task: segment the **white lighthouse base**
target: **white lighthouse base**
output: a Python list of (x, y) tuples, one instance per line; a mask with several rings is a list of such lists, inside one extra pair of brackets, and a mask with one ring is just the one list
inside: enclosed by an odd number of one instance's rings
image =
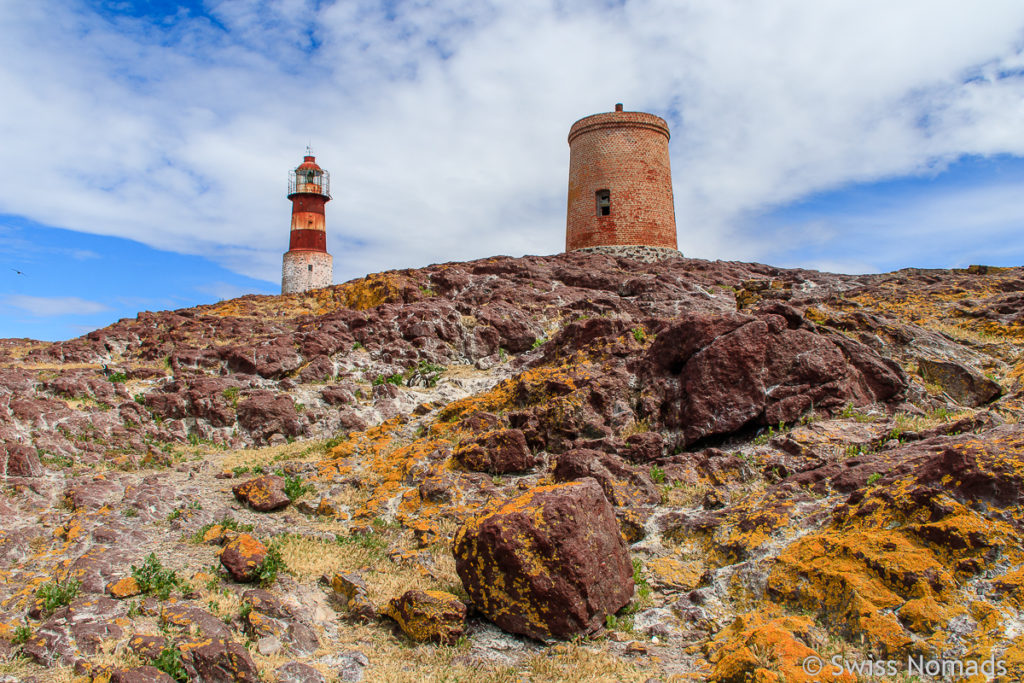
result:
[(309, 290), (331, 286), (333, 282), (333, 260), (331, 255), (325, 252), (303, 250), (287, 251), (283, 257), (282, 280), (282, 294), (297, 293)]

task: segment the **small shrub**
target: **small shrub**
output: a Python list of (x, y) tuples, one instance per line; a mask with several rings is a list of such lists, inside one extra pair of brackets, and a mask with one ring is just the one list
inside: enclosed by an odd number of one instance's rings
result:
[(256, 575), (261, 585), (266, 586), (270, 585), (276, 580), (278, 573), (286, 569), (285, 563), (278, 547), (276, 543), (272, 543), (269, 547), (266, 555), (263, 561), (257, 570)]
[(532, 344), (531, 349), (536, 349), (546, 343), (547, 339), (544, 337), (537, 337)]
[(650, 476), (653, 481), (658, 484), (664, 483), (665, 479), (666, 479), (665, 472), (663, 469), (657, 466), (652, 466), (650, 469)]
[(250, 468), (247, 466), (236, 466), (232, 468), (232, 473), (237, 477), (250, 472)]
[(498, 354), (500, 362), (505, 363), (508, 359), (508, 353), (503, 348), (499, 348)]
[(182, 582), (173, 570), (165, 568), (155, 554), (151, 553), (145, 559), (140, 567), (132, 565), (131, 570), (132, 577), (136, 580), (142, 593), (154, 593), (162, 600), (168, 599), (172, 590), (182, 587)]
[(286, 476), (285, 481), (284, 492), (292, 502), (306, 493), (314, 490), (314, 486), (303, 483), (301, 477), (297, 476)]
[(239, 616), (244, 619), (251, 613), (252, 609), (252, 603), (246, 602), (241, 604), (239, 612)]
[(12, 640), (12, 644), (17, 645), (25, 644), (31, 636), (31, 630), (29, 626), (23, 624), (14, 629)]
[(882, 475), (876, 472), (868, 476), (867, 481), (867, 485), (872, 485), (881, 479)]
[(137, 403), (141, 405), (145, 405), (145, 395), (140, 393), (141, 394), (138, 394), (134, 395), (133, 400)]
[(42, 585), (36, 592), (36, 597), (43, 601), (43, 610), (48, 613), (53, 611), (58, 608), (70, 604), (78, 594), (81, 587), (81, 582), (77, 580), (72, 579), (61, 582), (52, 581)]
[(237, 407), (238, 400), (240, 391), (238, 387), (227, 387), (222, 393), (225, 398), (231, 402), (233, 407)]
[(111, 383), (122, 383), (127, 382), (128, 378), (126, 374), (122, 372), (113, 372), (108, 378)]
[(124, 517), (133, 518), (138, 517), (138, 510), (135, 508), (125, 508), (122, 513)]
[(365, 348), (363, 344), (357, 341), (355, 341), (352, 347), (352, 351), (356, 351), (361, 350)]
[(184, 683), (189, 680), (189, 676), (182, 662), (180, 653), (177, 648), (165, 647), (156, 658), (151, 661), (152, 665), (172, 678), (180, 683)]
[(641, 343), (645, 342), (647, 338), (647, 334), (644, 328), (637, 327), (632, 329), (632, 334), (634, 338), (637, 342)]

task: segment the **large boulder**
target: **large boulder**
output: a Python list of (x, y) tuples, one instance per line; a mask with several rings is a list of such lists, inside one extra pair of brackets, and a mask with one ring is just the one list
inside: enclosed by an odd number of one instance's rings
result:
[(959, 404), (970, 407), (980, 406), (1000, 396), (1002, 392), (1000, 385), (991, 379), (962, 364), (947, 360), (936, 360), (918, 357), (917, 362), (920, 374), (927, 381), (938, 385)]
[(453, 546), (457, 571), (474, 605), (489, 619), (506, 631), (541, 639), (552, 637), (565, 638), (594, 631), (602, 625), (607, 614), (615, 612), (629, 602), (634, 587), (630, 557), (612, 508), (597, 482), (589, 478), (582, 481), (538, 487), (510, 501), (494, 503), (479, 516), (467, 521), (457, 532)]
[(834, 333), (822, 334), (770, 312), (756, 317), (734, 313), (722, 314), (687, 312), (662, 331), (638, 363), (638, 375), (647, 389), (646, 408), (662, 427), (681, 430), (685, 446), (707, 437), (731, 433), (745, 426), (792, 423), (808, 410), (834, 409), (849, 403), (856, 405), (893, 400), (901, 394), (908, 383), (899, 365), (882, 357), (863, 344)]

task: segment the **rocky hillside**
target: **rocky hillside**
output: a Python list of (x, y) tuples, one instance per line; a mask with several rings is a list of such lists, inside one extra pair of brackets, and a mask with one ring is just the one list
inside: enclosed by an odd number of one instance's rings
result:
[[(982, 664), (991, 659), (996, 681), (1024, 680), (1024, 429), (1018, 425), (1024, 394), (1024, 269), (905, 270), (883, 275), (853, 276), (681, 258), (654, 263), (577, 252), (550, 257), (498, 258), (384, 273), (302, 295), (252, 296), (175, 312), (145, 313), (65, 343), (0, 340), (0, 680), (256, 681), (858, 680), (830, 662), (886, 664), (889, 680), (985, 680)], [(908, 659), (965, 669), (907, 671)]]

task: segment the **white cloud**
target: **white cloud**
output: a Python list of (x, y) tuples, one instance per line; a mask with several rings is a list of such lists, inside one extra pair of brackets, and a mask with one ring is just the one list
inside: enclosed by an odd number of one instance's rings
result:
[(24, 295), (7, 295), (2, 302), (8, 306), (23, 310), (34, 316), (42, 317), (72, 315), (87, 315), (111, 310), (105, 305), (97, 302), (85, 300), (78, 297), (43, 297)]
[(96, 16), (86, 3), (44, 1), (0, 6), (0, 131), (0, 210), (51, 225), (135, 239), (158, 248), (209, 256), (237, 272), (275, 282), (287, 241), (288, 213), (283, 180), (309, 140), (333, 179), (334, 201), (328, 205), (329, 240), (339, 280), (375, 270), (491, 255), (558, 252), (563, 246), (569, 126), (575, 119), (622, 103), (669, 118), (680, 247), (691, 256), (762, 259), (769, 254), (749, 217), (814, 191), (934, 169), (963, 154), (1024, 154), (1023, 5), (1015, 0), (960, 2), (865, 0), (829, 3), (643, 0), (601, 6), (580, 0), (487, 3), (467, 0), (315, 3), (302, 0), (210, 3), (212, 17), (181, 18), (167, 26)]

